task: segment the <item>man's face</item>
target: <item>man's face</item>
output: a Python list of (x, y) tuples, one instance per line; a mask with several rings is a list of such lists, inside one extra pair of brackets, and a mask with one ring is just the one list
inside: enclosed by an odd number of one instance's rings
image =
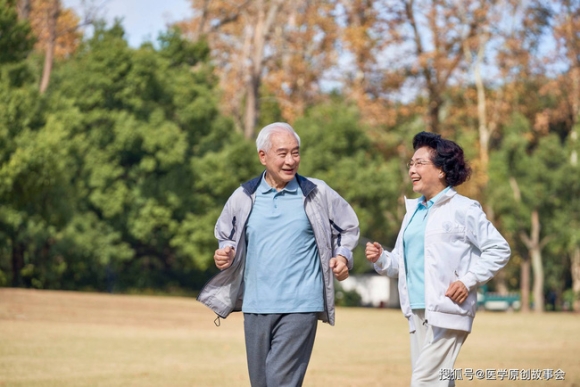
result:
[(266, 180), (274, 189), (281, 189), (285, 187), (287, 183), (291, 181), (297, 173), (300, 161), (300, 152), (299, 145), (296, 139), (292, 134), (285, 132), (275, 132), (270, 136), (272, 147), (266, 152), (260, 149), (259, 154), (260, 161), (266, 168)]

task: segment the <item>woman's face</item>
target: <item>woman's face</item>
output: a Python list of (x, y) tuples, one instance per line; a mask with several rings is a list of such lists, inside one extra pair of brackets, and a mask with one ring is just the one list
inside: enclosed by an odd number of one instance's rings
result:
[(431, 149), (428, 147), (422, 147), (417, 149), (410, 162), (409, 175), (411, 179), (413, 187), (413, 191), (422, 194), (426, 199), (428, 201), (444, 189), (446, 188), (445, 177), (442, 171), (431, 162)]

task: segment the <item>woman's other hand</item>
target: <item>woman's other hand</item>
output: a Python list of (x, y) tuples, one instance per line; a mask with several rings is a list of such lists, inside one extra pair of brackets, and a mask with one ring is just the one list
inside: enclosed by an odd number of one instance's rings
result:
[(451, 299), (454, 303), (460, 304), (464, 302), (467, 298), (469, 292), (466, 286), (459, 280), (452, 283), (449, 287), (445, 295)]

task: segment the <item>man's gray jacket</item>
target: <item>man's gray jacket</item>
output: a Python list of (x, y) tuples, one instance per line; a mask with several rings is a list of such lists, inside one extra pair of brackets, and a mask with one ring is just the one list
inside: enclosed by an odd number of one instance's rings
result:
[[(324, 282), (324, 311), (319, 314), (319, 319), (334, 325), (335, 316), (334, 299), (334, 275), (329, 266), (330, 259), (338, 254), (348, 259), (348, 268), (352, 270), (353, 262), (352, 250), (357, 246), (359, 235), (359, 226), (357, 217), (353, 209), (340, 195), (321, 180), (295, 175), (304, 196), (304, 209), (313, 229), (320, 258)], [(241, 185), (229, 198), (215, 226), (215, 235), (219, 242), (219, 248), (231, 247), (236, 251), (232, 265), (215, 276), (204, 286), (197, 299), (215, 312), (220, 318), (225, 318), (233, 311), (240, 311), (242, 306), (244, 286), (243, 282), (246, 253), (246, 239), (245, 232), (246, 224), (254, 203), (256, 191), (263, 177), (259, 176)]]

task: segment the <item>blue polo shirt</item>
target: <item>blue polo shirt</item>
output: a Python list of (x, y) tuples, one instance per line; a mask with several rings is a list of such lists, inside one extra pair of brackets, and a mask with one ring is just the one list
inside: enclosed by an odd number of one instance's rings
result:
[(268, 185), (263, 176), (261, 182), (257, 189), (254, 204), (246, 226), (247, 249), (244, 276), (245, 287), (242, 312), (256, 314), (319, 312), (324, 310), (323, 295), (323, 284), (320, 260), (313, 231), (304, 209), (304, 196), (295, 178), (291, 180), (283, 190), (277, 191)]
[(411, 309), (425, 309), (425, 290), (424, 253), (424, 245), (426, 223), (429, 210), (433, 205), (451, 187), (447, 187), (426, 203), (424, 195), (419, 198), (419, 203), (404, 232), (403, 239), (407, 286)]

